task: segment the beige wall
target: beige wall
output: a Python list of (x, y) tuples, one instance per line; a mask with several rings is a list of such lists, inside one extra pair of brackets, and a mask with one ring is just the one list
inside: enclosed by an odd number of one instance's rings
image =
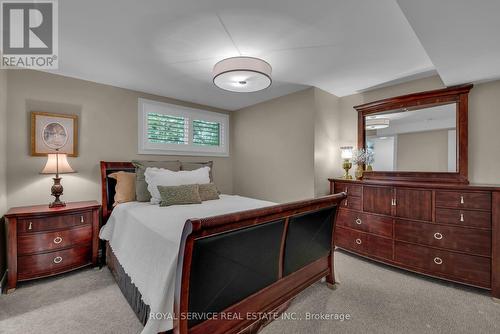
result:
[[(437, 75), (435, 76), (339, 98), (314, 87), (231, 113), (231, 158), (215, 158), (215, 179), (222, 191), (281, 202), (326, 194), (328, 189), (327, 177), (342, 175), (339, 146), (348, 145), (357, 146), (357, 114), (353, 106), (383, 98), (445, 87)], [(137, 97), (143, 97), (168, 102), (175, 102), (165, 98), (85, 81), (32, 71), (9, 71), (7, 90), (9, 98), (7, 102), (8, 140), (7, 159), (7, 206), (47, 203), (51, 198), (49, 193), (51, 178), (37, 174), (44, 165), (44, 158), (29, 157), (29, 112), (33, 110), (73, 113), (80, 114), (80, 156), (69, 161), (79, 173), (64, 176), (65, 200), (100, 199), (98, 161), (103, 160), (128, 160), (136, 158), (160, 159), (207, 160), (212, 158), (196, 157), (137, 156)], [(499, 184), (500, 156), (500, 132), (496, 129), (500, 121), (500, 81), (478, 84), (471, 90), (469, 108), (469, 173), (471, 182)], [(0, 71), (0, 95), (6, 81), (4, 71)], [(0, 182), (0, 210), (2, 209), (2, 182)], [(0, 147), (0, 157), (5, 146), (5, 139)], [(2, 162), (0, 162), (0, 181), (2, 173)]]
[(448, 172), (448, 130), (437, 130), (435, 131), (428, 131), (411, 133), (399, 134), (397, 138), (396, 170), (401, 171), (413, 171), (426, 172), (430, 171), (441, 172)]
[(47, 203), (51, 200), (50, 189), (52, 180), (49, 176), (39, 174), (45, 162), (45, 158), (29, 156), (29, 111), (43, 111), (80, 114), (79, 157), (69, 159), (70, 163), (79, 173), (62, 176), (65, 190), (64, 200), (69, 201), (95, 199), (100, 201), (99, 161), (129, 161), (133, 159), (151, 159), (158, 160), (179, 159), (185, 161), (201, 161), (214, 160), (214, 178), (221, 191), (225, 193), (233, 193), (231, 158), (155, 156), (137, 155), (137, 101), (139, 97), (203, 108), (218, 111), (210, 108), (188, 104), (166, 98), (76, 79), (36, 71), (17, 70), (9, 72), (8, 93), (8, 125), (7, 136), (9, 144), (7, 150), (7, 202), (8, 206), (30, 205), (38, 203)]
[[(337, 177), (342, 175), (340, 152), (340, 147), (346, 145), (357, 146), (357, 114), (353, 106), (385, 98), (446, 87), (437, 75), (412, 81), (339, 98), (316, 88), (310, 89), (279, 98), (235, 112), (233, 116), (233, 149), (234, 188), (235, 193), (279, 202), (322, 195), (328, 192), (327, 177)], [(469, 178), (472, 183), (500, 184), (498, 173), (500, 169), (500, 133), (497, 128), (500, 123), (500, 80), (476, 85), (471, 91), (469, 106)], [(313, 166), (307, 159), (314, 160)]]
[(1, 218), (6, 211), (7, 205), (7, 196), (6, 179), (6, 167), (7, 135), (6, 130), (7, 132), (7, 70), (0, 70), (0, 216)]
[(253, 197), (278, 202), (283, 202), (314, 197), (314, 89), (307, 89), (302, 91), (239, 110), (232, 114), (233, 181), (235, 193), (245, 196)]
[(342, 120), (340, 114), (339, 105), (340, 99), (336, 96), (316, 88), (314, 89), (315, 107), (314, 154), (315, 197), (329, 194), (329, 184), (327, 181), (328, 177), (342, 175), (340, 151), (341, 141), (340, 133)]
[[(498, 172), (500, 168), (500, 131), (497, 130), (500, 123), (500, 81), (494, 81), (475, 85), (471, 91), (469, 97), (469, 181), (473, 183), (500, 184), (500, 179)], [(357, 146), (357, 113), (352, 107), (356, 105), (394, 96), (429, 90), (437, 89), (445, 87), (438, 75), (413, 81), (340, 98), (340, 106), (342, 122), (341, 129), (341, 143)]]
[(4, 275), (6, 267), (5, 244), (6, 246), (6, 229), (3, 223), (2, 217), (7, 210), (6, 166), (6, 160), (7, 138), (6, 132), (7, 128), (7, 124), (6, 120), (7, 116), (7, 70), (0, 70), (0, 282)]
[(500, 81), (495, 81), (476, 85), (471, 91), (469, 98), (469, 180), (475, 183), (496, 184), (500, 184), (500, 133), (499, 129), (500, 121)]

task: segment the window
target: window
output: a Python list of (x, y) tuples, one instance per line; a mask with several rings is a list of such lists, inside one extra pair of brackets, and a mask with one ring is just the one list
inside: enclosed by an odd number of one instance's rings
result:
[(187, 155), (224, 156), (229, 156), (228, 144), (229, 132), (229, 115), (218, 113), (143, 99), (139, 99), (139, 154), (164, 154)]

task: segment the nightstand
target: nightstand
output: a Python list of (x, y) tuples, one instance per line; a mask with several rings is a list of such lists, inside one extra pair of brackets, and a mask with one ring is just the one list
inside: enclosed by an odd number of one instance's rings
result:
[(86, 266), (97, 264), (99, 243), (98, 241), (100, 209), (99, 203), (95, 201), (67, 203), (66, 207), (50, 208), (46, 205), (21, 207), (10, 209), (5, 216), (7, 227), (7, 251), (8, 273), (7, 293), (11, 292), (17, 287), (17, 282), (50, 276), (69, 271)]

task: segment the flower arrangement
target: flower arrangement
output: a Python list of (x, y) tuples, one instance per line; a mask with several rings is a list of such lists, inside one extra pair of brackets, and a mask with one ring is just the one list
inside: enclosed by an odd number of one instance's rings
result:
[(357, 149), (353, 150), (353, 154), (352, 161), (353, 163), (359, 166), (364, 164), (366, 159), (366, 153), (365, 149), (361, 148), (362, 149)]
[(361, 179), (363, 175), (364, 170), (363, 169), (363, 165), (366, 165), (366, 169), (367, 171), (371, 171), (372, 169), (371, 165), (373, 164), (374, 160), (374, 154), (373, 150), (361, 148), (353, 151), (352, 163), (358, 166), (355, 174), (357, 179)]

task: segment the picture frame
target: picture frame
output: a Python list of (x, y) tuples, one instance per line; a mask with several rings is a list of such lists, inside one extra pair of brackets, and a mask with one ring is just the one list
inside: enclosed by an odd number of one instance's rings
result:
[(61, 114), (44, 112), (31, 112), (31, 113), (31, 156), (46, 156), (47, 154), (57, 152), (66, 154), (71, 157), (78, 157), (78, 115)]

